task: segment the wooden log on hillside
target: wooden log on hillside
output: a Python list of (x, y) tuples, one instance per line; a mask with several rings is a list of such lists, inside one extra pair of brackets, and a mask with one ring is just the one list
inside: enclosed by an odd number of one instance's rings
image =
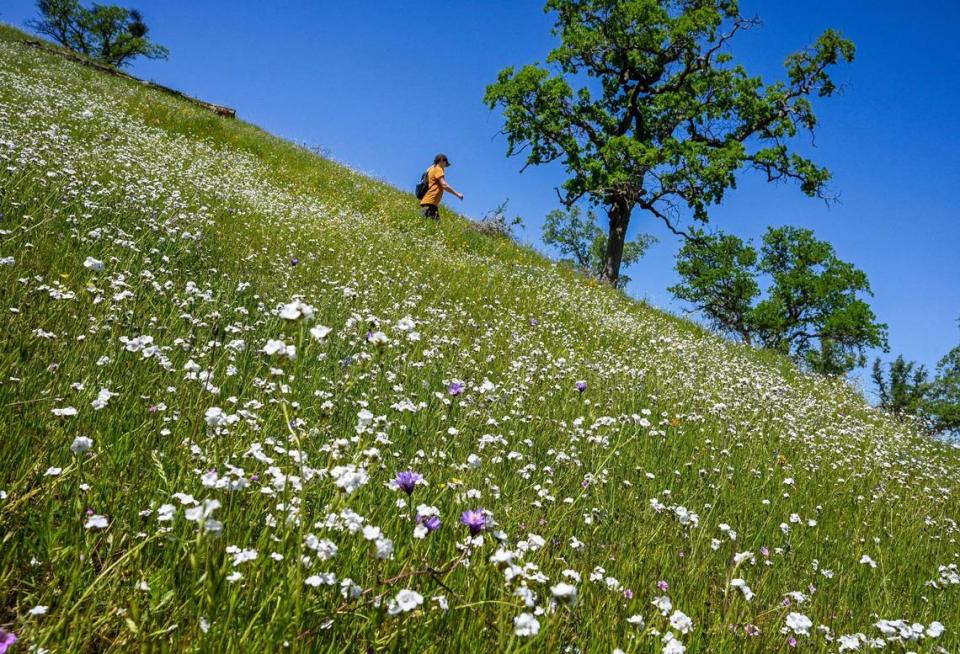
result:
[(27, 45), (65, 58), (108, 74), (130, 80), (140, 84), (180, 98), (215, 113), (220, 116), (228, 118), (236, 118), (236, 111), (229, 107), (207, 102), (166, 86), (136, 77), (115, 68), (68, 50), (58, 48), (42, 41), (29, 39), (21, 42)]

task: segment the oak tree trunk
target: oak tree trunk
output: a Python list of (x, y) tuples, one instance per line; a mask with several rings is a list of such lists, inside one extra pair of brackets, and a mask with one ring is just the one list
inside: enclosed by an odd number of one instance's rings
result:
[(631, 208), (626, 202), (616, 201), (608, 207), (609, 229), (603, 268), (600, 276), (600, 280), (616, 288), (619, 277), (626, 233), (630, 217)]

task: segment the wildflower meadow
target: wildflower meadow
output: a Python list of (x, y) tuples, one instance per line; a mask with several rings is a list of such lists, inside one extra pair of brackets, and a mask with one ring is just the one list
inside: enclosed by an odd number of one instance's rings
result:
[(506, 238), (479, 233), (468, 220), (445, 211), (440, 221), (423, 220), (413, 197), (239, 121), (229, 121), (181, 100), (26, 46), (19, 31), (0, 26), (0, 462), (0, 652), (755, 652), (960, 652), (960, 448), (924, 436), (874, 408), (847, 382), (805, 375), (784, 357), (739, 346), (577, 275)]

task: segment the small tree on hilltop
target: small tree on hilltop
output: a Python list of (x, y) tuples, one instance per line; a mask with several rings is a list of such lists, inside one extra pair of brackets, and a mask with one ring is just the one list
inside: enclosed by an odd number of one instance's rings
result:
[[(686, 242), (678, 255), (676, 268), (683, 282), (668, 289), (678, 298), (690, 303), (722, 331), (736, 335), (744, 341), (788, 354), (814, 371), (824, 374), (841, 374), (865, 364), (865, 350), (869, 347), (886, 348), (886, 324), (878, 323), (870, 307), (858, 295), (871, 293), (868, 280), (864, 272), (839, 259), (829, 243), (815, 239), (811, 230), (792, 227), (767, 229), (760, 253), (734, 236), (697, 233)], [(765, 298), (761, 299), (761, 283), (768, 280)]]
[(930, 388), (927, 369), (922, 365), (908, 361), (901, 354), (892, 362), (888, 364), (886, 376), (879, 357), (873, 363), (872, 378), (877, 390), (880, 408), (890, 412), (899, 417), (910, 415), (922, 417), (925, 411), (926, 398)]
[[(569, 263), (587, 274), (601, 278), (604, 266), (604, 258), (606, 250), (607, 235), (597, 224), (594, 212), (590, 209), (584, 217), (580, 207), (574, 205), (567, 210), (555, 209), (547, 214), (543, 228), (543, 239), (546, 244), (556, 247), (564, 258), (560, 260)], [(631, 241), (625, 242), (622, 258), (622, 266), (629, 266), (637, 262), (657, 240), (654, 236), (647, 234), (640, 234)], [(617, 288), (625, 288), (631, 278), (621, 274), (614, 285)]]
[(752, 345), (755, 337), (755, 326), (753, 322), (753, 303), (760, 293), (756, 272), (757, 254), (755, 250), (736, 236), (720, 234), (710, 235), (697, 233), (695, 238), (686, 242), (677, 257), (676, 268), (684, 282), (668, 289), (678, 298), (691, 304), (707, 318), (715, 329), (738, 337), (748, 345)]
[(524, 230), (523, 220), (520, 216), (516, 216), (511, 219), (506, 215), (509, 198), (506, 199), (493, 209), (488, 211), (480, 220), (473, 223), (475, 229), (482, 233), (494, 236), (513, 238), (513, 231), (515, 227), (519, 227)]
[(807, 195), (823, 197), (830, 172), (788, 148), (787, 141), (803, 128), (812, 131), (817, 123), (809, 97), (830, 97), (837, 88), (826, 70), (840, 61), (853, 61), (855, 45), (829, 29), (809, 48), (786, 57), (786, 80), (769, 85), (734, 62), (726, 47), (739, 32), (758, 25), (758, 20), (741, 17), (736, 0), (547, 0), (546, 10), (556, 12), (555, 32), (561, 43), (546, 56), (551, 70), (536, 64), (504, 69), (485, 93), (486, 104), (503, 109), (509, 156), (526, 152), (526, 167), (561, 160), (568, 174), (558, 194), (568, 208), (583, 196), (606, 209), (609, 224), (602, 278), (613, 285), (619, 276), (629, 222), (635, 207), (660, 220), (675, 234), (688, 235), (677, 222), (684, 207), (696, 222), (707, 223), (709, 207), (720, 202), (742, 168), (758, 169), (769, 180), (793, 179)]
[(931, 385), (930, 392), (926, 405), (928, 413), (932, 416), (934, 423), (933, 430), (940, 433), (949, 432), (960, 436), (960, 344), (949, 352), (938, 362), (936, 370), (937, 374)]
[(166, 59), (169, 53), (167, 49), (147, 39), (148, 28), (137, 10), (131, 10), (118, 6), (94, 4), (89, 9), (80, 5), (78, 0), (38, 0), (37, 5), (41, 18), (26, 22), (28, 27), (72, 50), (112, 66), (121, 67), (129, 64), (132, 59), (141, 56), (151, 59)]

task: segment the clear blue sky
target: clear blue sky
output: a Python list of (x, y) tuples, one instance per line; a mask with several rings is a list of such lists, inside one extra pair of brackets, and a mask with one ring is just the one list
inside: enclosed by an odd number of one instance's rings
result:
[[(137, 62), (131, 72), (238, 109), (239, 116), (285, 138), (328, 148), (334, 157), (370, 175), (409, 189), (437, 151), (447, 152), (454, 164), (447, 177), (467, 198), (452, 205), (476, 218), (509, 197), (511, 212), (525, 218), (522, 240), (538, 244), (542, 217), (558, 204), (553, 189), (563, 180), (560, 165), (519, 173), (522, 161), (505, 158), (505, 140), (497, 135), (502, 119), (482, 104), (483, 91), (502, 67), (541, 60), (552, 45), (551, 17), (543, 13), (541, 0), (470, 2), (436, 0), (432, 2), (242, 2), (141, 0), (134, 5), (142, 11), (156, 41), (171, 48), (168, 62)], [(931, 366), (960, 340), (960, 201), (960, 48), (955, 27), (960, 23), (960, 3), (950, 0), (908, 3), (897, 0), (864, 0), (785, 2), (742, 0), (743, 13), (760, 15), (764, 27), (739, 37), (732, 48), (749, 69), (771, 79), (781, 74), (783, 58), (833, 26), (857, 43), (857, 61), (835, 73), (845, 85), (844, 93), (815, 105), (821, 123), (815, 146), (804, 136), (799, 146), (833, 171), (841, 204), (829, 207), (805, 196), (793, 185), (770, 185), (748, 173), (713, 218), (717, 227), (756, 239), (769, 224), (803, 225), (834, 244), (840, 256), (867, 271), (875, 293), (872, 304), (880, 320), (889, 323), (891, 349)], [(681, 310), (665, 289), (674, 282), (673, 257), (680, 244), (646, 216), (635, 215), (630, 231), (652, 231), (661, 242), (632, 270), (631, 294), (673, 311)], [(32, 0), (6, 0), (0, 9), (0, 20), (17, 25), (36, 14)]]

